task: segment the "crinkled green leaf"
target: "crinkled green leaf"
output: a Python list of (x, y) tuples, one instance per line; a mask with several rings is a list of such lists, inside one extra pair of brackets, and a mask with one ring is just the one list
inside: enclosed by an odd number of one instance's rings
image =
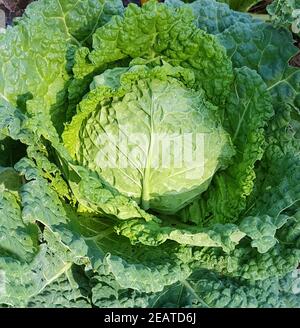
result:
[(122, 3), (117, 0), (99, 0), (77, 1), (74, 5), (74, 1), (66, 0), (44, 0), (35, 2), (28, 7), (25, 14), (16, 26), (7, 29), (0, 39), (1, 56), (0, 69), (1, 73), (0, 78), (0, 99), (5, 100), (33, 112), (42, 111), (51, 116), (56, 125), (61, 127), (62, 120), (65, 116), (63, 107), (65, 100), (65, 89), (69, 79), (66, 65), (68, 64), (68, 54), (74, 45), (78, 46), (94, 32), (96, 28), (107, 22), (111, 16), (122, 12)]
[(89, 283), (89, 279), (85, 275), (83, 269), (77, 266), (72, 266), (67, 270), (55, 279), (36, 295), (32, 297), (28, 300), (27, 307), (34, 308), (70, 308), (74, 307), (87, 308), (91, 307), (91, 289)]
[(166, 0), (165, 3), (170, 6), (175, 7), (187, 6), (191, 8), (195, 17), (195, 22), (197, 26), (201, 29), (213, 34), (221, 33), (228, 28), (233, 25), (237, 23), (251, 24), (256, 21), (248, 14), (238, 12), (231, 10), (227, 4), (222, 3), (213, 0), (196, 0), (191, 3), (187, 4), (180, 0)]
[(122, 288), (114, 278), (113, 275), (98, 274), (93, 276), (90, 283), (92, 286), (92, 302), (94, 306), (101, 308), (131, 308), (138, 307), (140, 308), (149, 307), (150, 304), (153, 297), (152, 294), (148, 294), (131, 289)]
[[(38, 230), (36, 226), (32, 224), (27, 224), (22, 217), (22, 210), (20, 206), (20, 200), (17, 193), (6, 188), (5, 184), (1, 184), (1, 179), (0, 181), (0, 251), (8, 253), (12, 256), (20, 260), (20, 261), (29, 260), (34, 256), (38, 249)], [(8, 183), (12, 183), (12, 177), (10, 177)], [(0, 175), (0, 178), (5, 178)], [(6, 173), (6, 178), (7, 176), (9, 173)], [(15, 187), (15, 184), (11, 187)]]
[[(299, 96), (300, 84), (299, 70), (289, 66), (289, 59), (298, 52), (298, 48), (294, 46), (292, 36), (287, 30), (273, 27), (269, 24), (263, 23), (258, 20), (252, 19), (248, 14), (239, 14), (229, 9), (226, 5), (211, 1), (210, 5), (201, 0), (183, 6), (192, 8), (194, 14), (197, 19), (197, 25), (201, 28), (209, 28), (209, 32), (217, 35), (221, 43), (226, 49), (232, 61), (233, 66), (240, 68), (244, 66), (256, 70), (266, 83), (273, 97), (273, 103), (289, 103), (296, 107), (299, 107)], [(210, 8), (211, 8), (217, 13), (210, 19)], [(216, 16), (221, 18), (214, 20)], [(281, 3), (285, 1), (278, 1)]]
[(271, 104), (271, 98), (265, 84), (257, 73), (246, 68), (236, 70), (236, 76), (234, 85), (226, 107), (223, 112), (223, 124), (231, 134), (233, 143), (237, 151), (232, 163), (225, 171), (221, 171), (215, 175), (207, 192), (198, 200), (191, 205), (187, 207), (180, 213), (184, 220), (198, 223), (209, 217), (211, 220), (225, 222), (229, 220), (236, 220), (241, 212), (246, 206), (246, 200), (253, 188), (255, 176), (254, 168), (257, 161), (261, 159), (265, 148), (264, 128), (272, 115), (273, 111)]
[[(234, 308), (241, 308), (245, 307), (256, 308), (291, 307), (299, 307), (299, 300), (300, 296), (295, 294), (289, 289), (285, 290), (281, 287), (284, 281), (274, 278), (255, 283), (246, 281), (242, 279), (234, 279), (218, 275), (213, 272), (202, 270), (198, 270), (191, 275), (187, 280), (178, 283), (166, 289), (154, 299), (153, 307), (158, 307), (162, 306), (171, 307), (201, 307)], [(296, 280), (289, 275), (285, 277), (286, 283), (295, 284)]]
[(205, 228), (191, 227), (172, 220), (164, 219), (163, 222), (166, 225), (159, 224), (158, 222), (152, 221), (144, 222), (140, 220), (129, 220), (118, 225), (116, 229), (118, 233), (130, 239), (133, 244), (140, 243), (152, 246), (156, 246), (161, 244), (168, 240), (172, 240), (184, 245), (207, 247), (219, 247), (226, 251), (232, 250), (246, 234), (244, 232), (240, 231), (238, 227), (232, 224), (219, 225), (217, 224), (209, 228)]
[(198, 87), (202, 87), (213, 103), (222, 103), (227, 94), (232, 77), (231, 64), (227, 59), (223, 49), (218, 43), (216, 38), (196, 28), (193, 22), (194, 18), (191, 11), (187, 8), (176, 9), (151, 1), (140, 8), (134, 5), (129, 5), (126, 10), (124, 18), (116, 16), (107, 24), (96, 31), (93, 36), (93, 49), (90, 53), (87, 48), (80, 48), (75, 59), (76, 63), (73, 70), (77, 78), (81, 78), (99, 67), (103, 67), (107, 64), (121, 59), (141, 57), (150, 61), (159, 56), (166, 61), (175, 65), (190, 68), (195, 71)]
[[(68, 0), (38, 0), (29, 7), (24, 17), (0, 35), (0, 306), (63, 307), (136, 307), (164, 306), (191, 307), (299, 307), (298, 268), (300, 257), (299, 198), (300, 193), (299, 146), (299, 68), (288, 67), (289, 60), (297, 51), (289, 32), (255, 20), (248, 15), (231, 11), (227, 5), (207, 0), (186, 4), (173, 0), (166, 5), (152, 1), (141, 8), (131, 4), (124, 12), (118, 0), (93, 0), (72, 2)], [(174, 114), (183, 102), (177, 101), (179, 87), (200, 95), (202, 105), (197, 107), (202, 116), (208, 110), (216, 127), (223, 126), (236, 149), (235, 157), (219, 166), (205, 193), (198, 196), (200, 200), (185, 211), (186, 216), (165, 215), (143, 210), (128, 192), (111, 182), (101, 171), (89, 166), (90, 160), (80, 161), (80, 148), (87, 145), (83, 137), (85, 124), (91, 134), (99, 133), (98, 125), (92, 120), (98, 111), (133, 95), (140, 101), (142, 92), (152, 92), (153, 88), (146, 87), (132, 90), (135, 83), (146, 81), (164, 84), (164, 95), (170, 92)], [(150, 97), (141, 107), (147, 110)], [(184, 127), (184, 119), (180, 119), (177, 126)], [(183, 183), (177, 183), (175, 189), (179, 189)], [(142, 126), (135, 114), (136, 124)], [(275, 114), (271, 119), (273, 105)]]
[[(131, 198), (145, 210), (151, 209), (164, 213), (174, 213), (200, 194), (206, 190), (213, 174), (220, 168), (224, 167), (234, 152), (231, 145), (229, 134), (222, 129), (216, 108), (206, 101), (202, 91), (195, 92), (188, 89), (186, 85), (191, 84), (193, 80), (193, 71), (170, 66), (166, 64), (151, 69), (144, 65), (136, 65), (127, 70), (123, 68), (116, 68), (94, 78), (91, 91), (78, 106), (78, 113), (67, 127), (63, 135), (64, 142), (69, 151), (81, 166), (88, 168), (99, 175), (107, 186), (115, 189), (124, 195)], [(173, 144), (180, 142), (185, 143), (184, 137), (191, 134), (203, 136), (203, 143), (205, 162), (201, 158), (197, 161), (187, 160), (183, 161), (180, 153), (181, 162), (171, 168), (167, 162), (166, 153), (171, 153)], [(162, 141), (166, 140), (169, 135), (169, 145), (158, 151)], [(128, 150), (126, 155), (122, 148), (120, 138), (126, 141)], [(193, 149), (199, 147), (196, 142), (191, 140), (188, 145)], [(138, 136), (143, 139), (143, 143), (139, 144), (134, 136)], [(140, 132), (141, 127), (145, 131), (142, 138)], [(178, 124), (182, 126), (178, 134)], [(172, 159), (170, 154), (169, 160), (171, 164)], [(136, 152), (136, 156), (129, 156)], [(177, 188), (180, 183), (181, 189)]]
[(210, 248), (197, 249), (194, 253), (194, 268), (205, 268), (233, 277), (241, 277), (247, 280), (261, 280), (268, 279), (272, 277), (281, 277), (297, 268), (299, 262), (300, 254), (299, 248), (289, 245), (285, 246), (281, 244), (277, 244), (266, 253), (259, 253), (256, 249), (251, 247), (249, 243), (244, 243), (228, 254), (224, 254), (220, 249)]
[(58, 253), (56, 248), (56, 252), (51, 251), (46, 245), (41, 245), (39, 252), (32, 262), (28, 263), (22, 263), (15, 259), (7, 257), (0, 257), (0, 269), (4, 272), (5, 280), (5, 284), (3, 290), (0, 295), (0, 304), (5, 304), (11, 306), (23, 307), (28, 305), (28, 301), (37, 295), (41, 294), (44, 290), (49, 285), (70, 269), (72, 262), (65, 261), (64, 252)]
[(11, 167), (1, 167), (0, 165), (0, 185), (1, 185), (7, 190), (13, 192), (13, 191), (17, 192), (18, 191), (20, 187), (22, 182), (21, 180), (21, 176)]
[(274, 0), (271, 4), (267, 6), (267, 10), (270, 16), (272, 21), (276, 27), (283, 26), (292, 29), (293, 33), (300, 34), (300, 0)]
[[(32, 181), (24, 185), (21, 196), (25, 206), (23, 210), (24, 219), (28, 222), (35, 220), (40, 222), (53, 232), (56, 237), (61, 243), (62, 247), (66, 248), (72, 255), (73, 261), (79, 264), (86, 263), (90, 263), (95, 270), (102, 270), (103, 265), (105, 268), (105, 272), (113, 274), (120, 285), (126, 287), (148, 292), (153, 292), (162, 290), (165, 285), (171, 284), (179, 279), (189, 275), (190, 271), (186, 263), (190, 260), (188, 249), (182, 260), (181, 256), (182, 253), (176, 244), (172, 244), (164, 245), (159, 248), (145, 247), (133, 247), (127, 238), (120, 238), (114, 231), (114, 221), (107, 219), (85, 215), (77, 215), (68, 207), (64, 207), (54, 190), (49, 187), (44, 179), (34, 176), (38, 172), (30, 171)], [(173, 249), (171, 257), (168, 250)], [(19, 169), (26, 167), (20, 164)], [(161, 260), (166, 257), (166, 261)], [(142, 280), (138, 277), (144, 277)]]
[[(251, 213), (267, 214), (274, 217), (290, 207), (300, 200), (299, 172), (300, 160), (299, 156), (287, 155), (280, 157), (276, 153), (276, 147), (270, 147), (269, 151), (272, 155), (267, 159), (271, 159), (270, 164), (266, 167), (262, 167), (259, 173), (261, 179), (261, 174), (264, 174), (265, 170), (268, 169), (268, 175), (264, 177), (264, 180), (259, 187), (256, 194), (260, 193), (260, 199), (253, 199), (251, 204), (252, 208)], [(282, 172), (289, 172), (285, 175), (282, 175)]]
[(252, 239), (251, 243), (252, 247), (256, 247), (260, 253), (265, 253), (276, 244), (277, 240), (275, 237), (276, 230), (280, 228), (286, 223), (289, 218), (288, 216), (281, 215), (274, 219), (266, 215), (260, 217), (247, 217), (243, 219), (239, 227), (248, 236)]
[(300, 78), (299, 68), (289, 67), (289, 59), (297, 53), (298, 49), (293, 44), (292, 35), (284, 29), (277, 29), (265, 23), (260, 23), (248, 25), (238, 23), (229, 28), (222, 33), (218, 35), (220, 42), (225, 46), (234, 66), (239, 67), (246, 66), (257, 71), (268, 86), (268, 89), (271, 93), (274, 104), (283, 103), (288, 103), (295, 107), (299, 107)]

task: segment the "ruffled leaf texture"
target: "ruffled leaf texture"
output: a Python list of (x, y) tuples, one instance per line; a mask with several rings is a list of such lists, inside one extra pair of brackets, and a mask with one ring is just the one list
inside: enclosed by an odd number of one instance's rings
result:
[(267, 11), (271, 18), (272, 23), (277, 27), (279, 26), (291, 29), (293, 33), (298, 34), (299, 36), (300, 30), (300, 11), (299, 13), (300, 5), (300, 0), (286, 0), (288, 1), (274, 0), (271, 4), (267, 6)]
[[(0, 305), (6, 307), (300, 307), (298, 268), (300, 253), (300, 214), (299, 69), (288, 66), (288, 61), (296, 52), (289, 32), (252, 19), (249, 15), (232, 11), (227, 5), (212, 1), (198, 1), (188, 4), (173, 0), (163, 4), (151, 2), (142, 8), (131, 5), (124, 11), (118, 0), (99, 1), (39, 0), (28, 7), (25, 16), (0, 37), (0, 253)], [(190, 88), (203, 91), (207, 100), (217, 107), (224, 127), (231, 136), (236, 153), (224, 170), (217, 172), (207, 190), (191, 205), (172, 216), (149, 213), (140, 208), (135, 201), (106, 185), (101, 176), (78, 164), (72, 154), (78, 143), (77, 135), (64, 144), (60, 136), (66, 122), (76, 119), (80, 109), (75, 107), (87, 92), (94, 76), (114, 67), (127, 67), (132, 60), (145, 65), (156, 57), (170, 65), (192, 71), (195, 79), (189, 81)], [(8, 150), (14, 147), (21, 156), (11, 156)], [(115, 82), (107, 81), (106, 97)]]

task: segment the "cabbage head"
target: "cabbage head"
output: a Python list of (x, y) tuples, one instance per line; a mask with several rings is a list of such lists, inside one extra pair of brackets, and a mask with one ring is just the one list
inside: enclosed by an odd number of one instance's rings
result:
[(167, 0), (164, 4), (151, 0), (141, 7), (131, 4), (125, 9), (120, 0), (38, 0), (29, 5), (24, 15), (0, 35), (0, 306), (43, 307), (299, 307), (297, 268), (300, 258), (300, 70), (289, 65), (289, 61), (297, 52), (291, 33), (285, 29), (232, 10), (226, 4), (208, 0), (197, 0), (187, 5), (179, 0)]

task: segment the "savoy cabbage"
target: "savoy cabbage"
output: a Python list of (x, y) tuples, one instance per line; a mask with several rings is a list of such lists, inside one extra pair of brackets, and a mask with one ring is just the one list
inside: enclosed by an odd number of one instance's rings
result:
[[(297, 52), (290, 32), (232, 10), (225, 4), (209, 0), (199, 0), (189, 4), (176, 0), (168, 0), (163, 4), (151, 1), (141, 7), (131, 4), (125, 9), (119, 0), (39, 0), (30, 4), (23, 16), (0, 35), (0, 302), (1, 306), (45, 307), (299, 307), (300, 303), (297, 270), (300, 258), (300, 113), (300, 69), (289, 66), (289, 61)], [(174, 161), (182, 156), (179, 139), (187, 148), (194, 157), (178, 166)], [(165, 158), (168, 152), (178, 157)]]

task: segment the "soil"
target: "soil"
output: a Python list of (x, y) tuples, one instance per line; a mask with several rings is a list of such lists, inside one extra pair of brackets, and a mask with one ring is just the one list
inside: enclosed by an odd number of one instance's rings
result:
[(267, 5), (268, 5), (273, 1), (271, 0), (264, 0), (257, 3), (257, 4), (252, 7), (249, 11), (252, 13), (261, 14), (265, 14), (267, 13), (266, 9)]
[(21, 16), (23, 13), (26, 7), (29, 3), (33, 1), (34, 0), (0, 0), (0, 9), (1, 9), (5, 12), (6, 18), (6, 24), (10, 24), (11, 23), (13, 18), (16, 17)]
[[(290, 61), (290, 65), (298, 67), (300, 67), (300, 50), (299, 52), (295, 57), (293, 57)], [(296, 42), (295, 45), (300, 49), (300, 37), (295, 35), (294, 37)]]

